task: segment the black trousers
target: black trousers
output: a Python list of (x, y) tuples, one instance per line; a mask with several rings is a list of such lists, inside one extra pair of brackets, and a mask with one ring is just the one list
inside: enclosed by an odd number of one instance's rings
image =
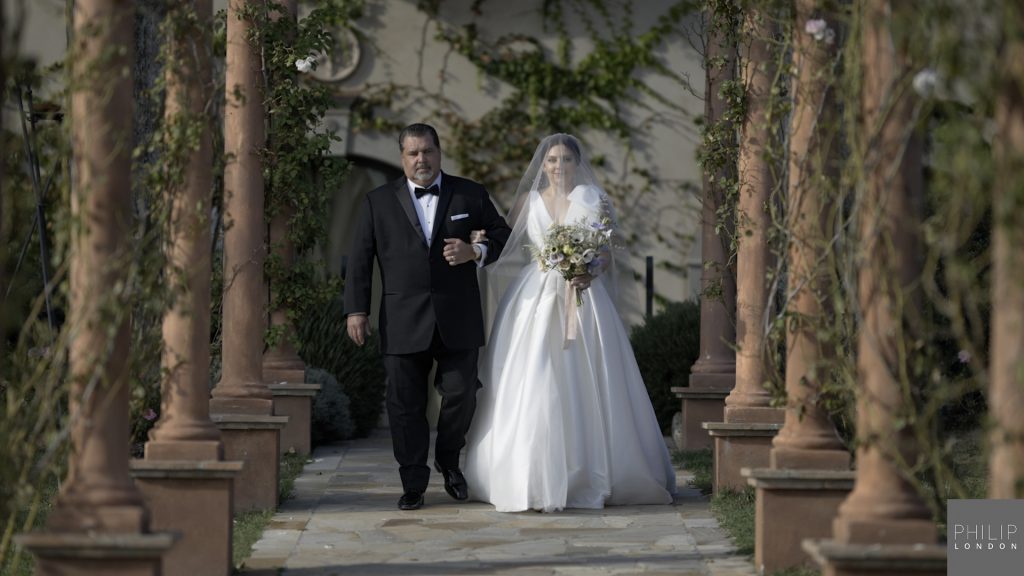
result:
[(436, 328), (429, 350), (410, 354), (384, 354), (384, 363), (387, 379), (386, 403), (395, 457), (397, 461), (404, 490), (425, 491), (429, 480), (430, 470), (427, 464), (430, 436), (429, 424), (426, 414), (428, 394), (428, 376), (433, 363), (438, 362), (433, 384), (442, 397), (438, 421), (434, 454), (437, 461), (445, 468), (458, 467), (460, 450), (465, 446), (465, 436), (469, 429), (476, 406), (476, 393), (479, 386), (477, 368), (479, 348), (451, 350), (445, 347)]

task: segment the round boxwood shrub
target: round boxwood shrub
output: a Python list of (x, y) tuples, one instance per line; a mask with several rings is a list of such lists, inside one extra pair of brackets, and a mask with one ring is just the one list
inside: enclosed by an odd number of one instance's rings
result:
[(348, 338), (341, 297), (335, 299), (325, 308), (314, 311), (299, 322), (300, 355), (307, 365), (321, 368), (335, 377), (341, 389), (350, 400), (350, 413), (355, 427), (353, 438), (365, 437), (377, 426), (383, 407), (385, 388), (385, 375), (375, 332), (364, 346), (359, 347)]
[(321, 388), (314, 399), (312, 412), (311, 440), (314, 445), (318, 445), (351, 438), (355, 430), (355, 425), (350, 414), (350, 400), (343, 390), (335, 377), (325, 370), (317, 368), (307, 368), (305, 380), (309, 383), (321, 384)]
[(657, 314), (632, 329), (630, 336), (631, 343), (661, 429), (666, 435), (670, 430), (673, 416), (680, 408), (680, 400), (671, 392), (672, 387), (687, 386), (691, 368), (699, 356), (699, 305), (693, 301), (669, 303)]

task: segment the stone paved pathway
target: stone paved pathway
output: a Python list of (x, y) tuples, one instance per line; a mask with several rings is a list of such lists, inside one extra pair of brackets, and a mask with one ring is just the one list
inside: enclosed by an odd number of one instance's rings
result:
[[(458, 503), (445, 494), (440, 474), (432, 474), (424, 509), (405, 513), (395, 507), (401, 488), (386, 429), (381, 429), (369, 438), (318, 448), (297, 481), (293, 497), (281, 506), (241, 571), (248, 575), (326, 576), (334, 574), (412, 576), (449, 575), (656, 575), (751, 576), (756, 574), (750, 558), (735, 555), (735, 548), (718, 526), (705, 500), (696, 490), (683, 488), (674, 505), (613, 507), (602, 510), (570, 510), (559, 513), (499, 513), (483, 503)], [(686, 479), (680, 471), (679, 486), (686, 486)]]

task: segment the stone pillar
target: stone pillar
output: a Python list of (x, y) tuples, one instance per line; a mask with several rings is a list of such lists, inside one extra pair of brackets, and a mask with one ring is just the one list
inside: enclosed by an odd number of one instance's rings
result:
[(170, 534), (148, 534), (148, 513), (129, 473), (129, 389), (128, 374), (129, 326), (128, 261), (131, 256), (131, 200), (132, 84), (133, 4), (123, 0), (81, 0), (75, 4), (73, 17), (76, 57), (73, 62), (74, 88), (71, 97), (72, 141), (75, 152), (71, 212), (76, 224), (71, 233), (69, 322), (72, 330), (69, 355), (69, 420), (71, 444), (67, 479), (47, 520), (47, 532), (21, 536), (18, 541), (36, 557), (36, 574), (159, 575), (161, 557), (174, 542)]
[[(168, 199), (171, 210), (165, 277), (174, 299), (163, 320), (162, 395), (161, 417), (152, 430), (145, 448), (146, 459), (218, 460), (222, 458), (223, 450), (218, 429), (209, 418), (209, 399), (211, 262), (210, 213), (213, 186), (211, 129), (205, 120), (206, 108), (212, 97), (211, 27), (212, 9), (211, 0), (193, 0), (197, 29), (177, 31), (176, 37), (167, 38), (175, 63), (175, 70), (166, 70), (165, 126), (193, 122), (198, 132), (198, 145), (189, 156), (181, 188), (169, 190)], [(175, 6), (168, 16), (183, 20), (187, 11)]]
[(266, 139), (262, 86), (262, 65), (259, 51), (249, 39), (253, 23), (243, 15), (245, 7), (261, 10), (264, 4), (257, 0), (229, 0), (227, 20), (226, 96), (224, 138), (228, 162), (225, 168), (224, 217), (224, 270), (222, 378), (215, 388), (210, 402), (211, 418), (222, 432), (226, 459), (245, 461), (245, 467), (234, 483), (234, 512), (276, 508), (279, 467), (279, 431), (287, 422), (287, 417), (274, 416), (271, 390), (263, 380), (262, 361), (265, 333), (266, 293), (263, 273), (265, 257), (264, 183), (260, 158)]
[[(262, 360), (263, 377), (267, 382), (276, 384), (285, 383), (299, 384), (304, 383), (306, 366), (296, 351), (292, 341), (295, 331), (293, 324), (288, 316), (288, 311), (284, 306), (273, 309), (270, 316), (271, 327), (280, 330), (282, 335), (273, 346), (266, 351)], [(293, 244), (288, 235), (288, 222), (293, 212), (289, 206), (282, 205), (279, 211), (271, 218), (270, 233), (270, 245), (275, 255), (281, 262), (283, 269), (293, 268), (296, 256)], [(274, 286), (270, 284), (271, 303), (274, 299)]]
[(187, 17), (194, 16), (196, 27), (174, 28), (167, 39), (174, 63), (166, 72), (165, 127), (194, 125), (198, 132), (198, 144), (188, 157), (181, 188), (169, 190), (167, 200), (171, 209), (165, 278), (175, 299), (163, 318), (162, 399), (161, 415), (145, 447), (145, 459), (132, 461), (132, 472), (152, 514), (152, 527), (177, 532), (183, 537), (163, 562), (166, 573), (202, 576), (226, 576), (232, 572), (232, 478), (242, 470), (242, 462), (224, 462), (221, 434), (210, 418), (209, 407), (211, 247), (209, 218), (213, 185), (212, 160), (212, 133), (204, 115), (212, 98), (212, 0), (197, 0), (170, 8), (169, 17), (178, 22), (193, 21)]
[(783, 411), (770, 406), (770, 395), (763, 385), (766, 380), (764, 353), (765, 341), (764, 324), (768, 298), (767, 276), (769, 255), (767, 236), (771, 223), (766, 209), (775, 183), (769, 156), (770, 147), (777, 143), (769, 113), (772, 86), (776, 65), (769, 41), (772, 33), (770, 21), (758, 6), (750, 5), (744, 13), (744, 36), (740, 56), (740, 69), (746, 92), (747, 113), (742, 125), (738, 164), (739, 198), (736, 223), (739, 239), (737, 259), (737, 326), (736, 384), (725, 400), (724, 423), (705, 423), (705, 427), (715, 440), (714, 489), (740, 489), (747, 483), (739, 472), (743, 467), (765, 467), (768, 463), (771, 439), (781, 426)]
[(262, 377), (262, 356), (266, 328), (265, 315), (266, 294), (263, 271), (265, 257), (264, 184), (260, 155), (265, 145), (266, 136), (262, 88), (262, 66), (259, 52), (248, 38), (253, 23), (242, 15), (246, 5), (259, 10), (262, 3), (256, 0), (230, 0), (228, 4), (227, 27), (226, 96), (224, 138), (227, 161), (224, 172), (224, 264), (222, 378), (214, 389), (211, 410), (217, 413), (272, 415), (272, 396)]
[(923, 187), (921, 138), (914, 129), (912, 93), (897, 80), (906, 75), (903, 47), (890, 31), (892, 10), (913, 9), (881, 0), (866, 0), (861, 4), (863, 77), (862, 107), (865, 139), (869, 144), (865, 165), (870, 166), (860, 210), (859, 237), (862, 260), (858, 276), (858, 300), (863, 319), (858, 340), (857, 361), (859, 391), (857, 403), (857, 468), (854, 489), (840, 507), (833, 525), (833, 540), (808, 540), (804, 545), (829, 576), (879, 574), (878, 553), (898, 558), (892, 564), (903, 565), (898, 573), (945, 574), (945, 564), (936, 565), (935, 557), (944, 558), (945, 546), (936, 546), (937, 532), (930, 510), (898, 467), (897, 459), (912, 463), (916, 451), (911, 431), (899, 424), (909, 394), (900, 380), (903, 340), (913, 338), (904, 331), (905, 320), (913, 317), (919, 296), (915, 287), (922, 272), (921, 230)]
[[(279, 329), (282, 333), (275, 346), (267, 350), (263, 357), (263, 374), (266, 381), (273, 383), (304, 383), (306, 365), (299, 356), (292, 343), (295, 328), (288, 316), (288, 310), (282, 306), (272, 309), (270, 316), (271, 327)], [(289, 222), (294, 213), (292, 206), (286, 201), (281, 203), (276, 213), (272, 216), (269, 229), (270, 245), (275, 257), (279, 260), (283, 269), (288, 270), (293, 267), (296, 257), (294, 245), (289, 235)], [(286, 14), (294, 20), (297, 16), (297, 0), (274, 0), (277, 4), (284, 8)], [(274, 286), (270, 285), (271, 302), (274, 301)]]
[[(760, 572), (772, 573), (812, 562), (801, 546), (803, 539), (828, 537), (838, 507), (852, 487), (854, 474), (849, 471), (850, 457), (827, 413), (819, 404), (820, 390), (834, 352), (830, 343), (818, 340), (819, 330), (832, 324), (823, 305), (831, 299), (829, 278), (833, 263), (830, 245), (833, 219), (839, 216), (834, 202), (838, 171), (832, 145), (838, 130), (838, 113), (832, 90), (831, 68), (837, 56), (837, 22), (831, 14), (818, 14), (815, 0), (796, 0), (793, 59), (797, 74), (792, 84), (793, 110), (790, 120), (787, 226), (789, 231), (788, 262), (789, 325), (787, 329), (786, 387), (787, 397), (784, 425), (772, 442), (769, 468), (747, 470), (748, 482), (756, 489), (755, 564)], [(812, 18), (823, 21), (833, 40), (817, 39), (804, 28)]]
[[(990, 408), (994, 426), (989, 438), (992, 447), (989, 459), (989, 498), (1016, 499), (1024, 498), (1024, 422), (1020, 417), (1024, 404), (1024, 381), (1021, 362), (1024, 357), (1024, 284), (1021, 280), (1021, 272), (1024, 268), (1024, 252), (1020, 248), (1024, 243), (1024, 207), (1014, 189), (1024, 176), (1024, 99), (1020, 87), (1024, 79), (1024, 43), (1019, 36), (1007, 40), (1002, 57), (1003, 88), (997, 98), (996, 123), (999, 129), (994, 145), (997, 178), (994, 189), (992, 310), (999, 311), (991, 316), (991, 359)], [(1017, 9), (1012, 25), (1019, 31), (1024, 30), (1024, 13)]]
[[(701, 248), (703, 265), (701, 281), (702, 293), (700, 305), (700, 341), (699, 358), (692, 367), (688, 387), (673, 388), (673, 392), (682, 399), (683, 444), (680, 449), (688, 450), (712, 447), (711, 437), (702, 429), (703, 422), (718, 422), (723, 418), (724, 400), (735, 383), (735, 322), (736, 290), (734, 270), (728, 266), (725, 242), (716, 232), (719, 223), (717, 211), (723, 200), (723, 182), (735, 178), (735, 164), (731, 162), (736, 143), (734, 139), (717, 143), (717, 149), (704, 151), (705, 157), (727, 156), (727, 166), (713, 172), (711, 167), (704, 167), (702, 187), (703, 193)], [(735, 24), (727, 15), (709, 8), (705, 64), (706, 82), (705, 105), (705, 127), (709, 130), (721, 121), (728, 105), (719, 95), (724, 84), (736, 78), (736, 45), (730, 38)], [(711, 143), (705, 141), (704, 146), (711, 147)]]
[[(787, 397), (784, 426), (773, 441), (771, 464), (773, 468), (849, 469), (850, 458), (828, 414), (818, 403), (823, 378), (835, 354), (831, 344), (818, 339), (818, 329), (832, 324), (822, 305), (830, 300), (832, 262), (830, 243), (833, 232), (832, 222), (839, 217), (835, 196), (838, 179), (838, 161), (831, 147), (838, 132), (839, 118), (831, 84), (831, 64), (835, 62), (839, 37), (830, 43), (815, 38), (804, 30), (804, 24), (817, 13), (815, 0), (796, 0), (796, 12), (794, 58), (797, 74), (793, 87), (793, 111), (790, 121), (787, 226), (790, 232), (787, 273), (790, 318), (787, 330), (787, 351), (785, 381)], [(837, 27), (834, 18), (821, 18), (835, 35)]]
[(280, 432), (280, 453), (294, 453), (306, 455), (312, 453), (311, 438), (312, 410), (314, 400), (321, 386), (317, 384), (300, 383), (296, 384), (284, 382), (276, 384), (269, 384), (274, 398), (274, 407), (275, 415), (288, 417), (288, 423)]

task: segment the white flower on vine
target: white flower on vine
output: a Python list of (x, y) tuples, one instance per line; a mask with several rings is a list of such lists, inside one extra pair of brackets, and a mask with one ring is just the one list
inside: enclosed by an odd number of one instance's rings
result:
[(832, 45), (835, 39), (835, 34), (834, 30), (828, 27), (827, 22), (823, 19), (810, 19), (805, 24), (805, 32), (812, 35), (816, 41), (823, 41), (827, 44)]
[(933, 68), (926, 68), (919, 71), (914, 77), (912, 81), (912, 85), (915, 92), (920, 96), (924, 98), (929, 98), (934, 95), (939, 81), (938, 74)]
[(313, 55), (306, 56), (308, 57), (298, 59), (295, 61), (295, 65), (299, 72), (303, 73), (307, 73), (312, 70), (315, 59)]

